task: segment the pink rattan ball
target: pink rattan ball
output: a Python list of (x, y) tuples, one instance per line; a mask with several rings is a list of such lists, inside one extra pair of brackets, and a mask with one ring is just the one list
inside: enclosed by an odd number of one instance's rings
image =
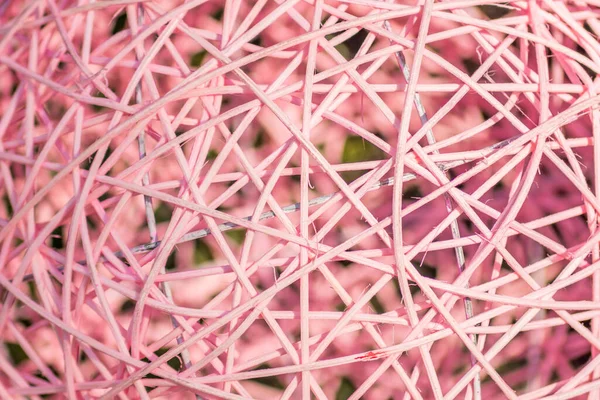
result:
[(596, 0), (458, 0), (407, 2), (376, 0), (80, 0), (0, 1), (0, 395), (2, 399), (376, 399), (600, 399), (600, 3)]

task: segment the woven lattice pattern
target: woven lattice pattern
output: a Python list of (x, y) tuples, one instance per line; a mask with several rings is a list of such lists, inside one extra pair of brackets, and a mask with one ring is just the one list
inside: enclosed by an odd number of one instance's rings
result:
[(372, 0), (147, 1), (141, 0), (9, 0), (0, 2), (0, 296), (0, 398), (163, 399), (479, 399), (600, 398), (600, 95), (600, 4), (594, 0), (568, 1), (425, 0), (419, 3)]

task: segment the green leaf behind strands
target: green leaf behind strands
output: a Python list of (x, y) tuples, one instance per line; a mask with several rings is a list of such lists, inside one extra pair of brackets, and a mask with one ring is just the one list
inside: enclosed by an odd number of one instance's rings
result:
[(336, 393), (336, 400), (345, 400), (347, 399), (355, 392), (356, 388), (352, 382), (348, 377), (343, 377)]
[(25, 352), (19, 344), (14, 342), (5, 342), (5, 346), (7, 350), (13, 366), (16, 366), (25, 361), (29, 360), (29, 358)]
[[(376, 146), (359, 136), (348, 136), (345, 142), (342, 157), (342, 163), (352, 163), (368, 161), (381, 160), (385, 158), (384, 152)], [(352, 182), (367, 171), (350, 171), (342, 172), (341, 177), (348, 182)]]
[(194, 53), (190, 58), (190, 64), (191, 66), (196, 68), (201, 66), (205, 57), (207, 54), (206, 50), (201, 50), (201, 51)]
[(245, 229), (234, 229), (225, 232), (226, 236), (227, 236), (232, 239), (235, 243), (239, 245), (242, 244), (246, 236), (247, 230)]
[(194, 242), (195, 243), (194, 252), (194, 264), (198, 265), (214, 260), (213, 254), (210, 248), (204, 240), (199, 239)]

